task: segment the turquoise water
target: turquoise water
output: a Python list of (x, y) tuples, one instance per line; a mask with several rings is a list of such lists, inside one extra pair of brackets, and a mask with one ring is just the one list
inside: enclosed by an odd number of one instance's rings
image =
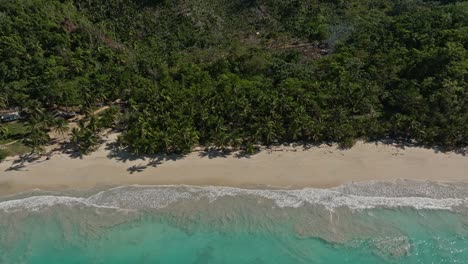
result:
[(466, 187), (428, 183), (405, 182), (393, 184), (350, 185), (328, 190), (309, 189), (296, 191), (266, 190), (245, 190), (228, 188), (177, 186), (134, 186), (115, 188), (84, 197), (69, 196), (62, 194), (24, 195), (20, 197), (11, 197), (0, 202), (0, 263), (237, 263), (461, 263), (468, 263), (468, 193)]

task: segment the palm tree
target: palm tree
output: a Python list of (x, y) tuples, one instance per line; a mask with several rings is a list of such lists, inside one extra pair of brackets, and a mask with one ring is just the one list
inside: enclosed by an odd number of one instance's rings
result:
[(29, 135), (26, 142), (32, 149), (31, 153), (40, 153), (44, 151), (43, 147), (50, 139), (49, 135), (42, 129), (41, 129), (37, 127), (33, 127), (30, 134)]
[(100, 127), (104, 127), (108, 128), (114, 126), (118, 123), (118, 119), (119, 111), (117, 107), (113, 106), (105, 110), (101, 116), (98, 121)]
[(98, 139), (96, 133), (88, 129), (86, 129), (82, 134), (81, 139), (81, 143), (79, 149), (81, 153), (87, 154), (92, 150), (98, 145)]
[(36, 100), (31, 100), (33, 101), (28, 102), (27, 107), (27, 111), (31, 116), (36, 117), (43, 115), (44, 111), (40, 102)]
[(168, 133), (164, 132), (163, 132), (159, 134), (160, 139), (163, 145), (162, 148), (158, 146), (155, 148), (159, 149), (163, 149), (166, 152), (168, 152), (171, 148), (173, 144), (171, 143), (173, 142), (171, 137), (170, 137)]
[(80, 130), (78, 128), (74, 127), (71, 131), (71, 139), (70, 141), (74, 144), (78, 145), (79, 140), (80, 136)]
[(182, 136), (184, 143), (184, 150), (188, 152), (189, 151), (190, 151), (193, 146), (198, 143), (199, 137), (198, 132), (195, 130), (191, 128), (185, 128), (183, 132), (182, 131)]
[(0, 96), (0, 108), (5, 108), (7, 104), (6, 96)]
[(85, 90), (82, 96), (84, 100), (84, 103), (83, 108), (88, 109), (93, 107), (93, 102), (95, 101), (94, 94), (89, 90)]
[(40, 117), (40, 118), (43, 128), (48, 129), (54, 126), (56, 121), (53, 116), (53, 115), (47, 112), (44, 112)]
[(261, 126), (258, 130), (257, 133), (260, 138), (264, 138), (263, 139), (267, 146), (268, 145), (269, 145), (276, 139), (275, 124), (274, 120), (270, 117), (266, 117), (262, 119)]
[(5, 126), (0, 125), (0, 138), (5, 138), (7, 136), (9, 132), (7, 127)]
[(82, 154), (87, 154), (98, 146), (99, 137), (98, 137), (97, 133), (91, 130), (87, 127), (84, 124), (84, 122), (80, 122), (79, 127), (81, 128), (74, 128), (71, 130), (72, 138), (71, 136), (71, 141)]
[(319, 122), (311, 122), (309, 125), (309, 129), (308, 133), (310, 133), (311, 134), (310, 139), (312, 139), (312, 141), (316, 143), (323, 139), (323, 135), (324, 127), (321, 121), (317, 121)]
[(45, 112), (44, 113), (42, 109), (38, 108), (36, 109), (32, 109), (33, 113), (32, 111), (31, 117), (29, 120), (29, 122), (33, 129), (35, 128), (39, 129), (46, 130), (53, 126), (54, 126), (55, 122), (54, 117), (50, 114)]
[(107, 101), (107, 96), (101, 91), (102, 92), (97, 92), (97, 95), (96, 93), (94, 97), (95, 101), (95, 102), (104, 103)]
[(89, 117), (89, 122), (86, 127), (93, 132), (98, 132), (99, 128), (100, 128), (99, 125), (97, 117), (93, 114)]
[(64, 135), (69, 131), (69, 127), (67, 122), (62, 118), (57, 118), (56, 120), (55, 118), (54, 131), (60, 134), (65, 138)]

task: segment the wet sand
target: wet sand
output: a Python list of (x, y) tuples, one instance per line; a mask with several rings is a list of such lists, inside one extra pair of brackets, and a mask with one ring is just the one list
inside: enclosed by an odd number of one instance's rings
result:
[[(47, 190), (77, 189), (84, 190), (104, 187), (136, 184), (147, 185), (157, 185), (176, 184), (244, 187), (293, 188), (313, 187), (318, 188), (327, 188), (351, 182), (376, 180), (391, 181), (398, 179), (406, 179), (459, 182), (468, 182), (468, 157), (454, 153), (442, 153), (435, 150), (415, 147), (402, 148), (391, 145), (359, 142), (350, 150), (340, 150), (335, 146), (322, 145), (305, 149), (301, 147), (277, 147), (266, 149), (255, 155), (248, 157), (233, 154), (225, 155), (220, 152), (195, 151), (184, 157), (174, 156), (134, 157), (125, 153), (118, 153), (108, 150), (105, 143), (98, 151), (81, 158), (75, 158), (63, 153), (57, 153), (48, 160), (44, 158), (21, 162), (17, 156), (0, 163), (0, 196), (36, 189)], [(106, 143), (111, 143), (116, 136), (111, 135)]]

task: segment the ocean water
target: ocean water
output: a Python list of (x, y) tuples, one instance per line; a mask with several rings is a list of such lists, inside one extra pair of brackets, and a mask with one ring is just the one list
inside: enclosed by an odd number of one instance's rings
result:
[(349, 184), (330, 189), (276, 190), (260, 190), (214, 187), (179, 186), (125, 186), (84, 194), (74, 192), (48, 193), (37, 191), (0, 199), (0, 263), (14, 264), (19, 263), (51, 264), (62, 263), (298, 263), (468, 263), (468, 185), (410, 181), (398, 181), (393, 183), (376, 182)]

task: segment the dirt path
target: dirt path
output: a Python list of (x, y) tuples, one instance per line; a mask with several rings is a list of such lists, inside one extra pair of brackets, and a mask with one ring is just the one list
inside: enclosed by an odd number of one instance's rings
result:
[(96, 115), (110, 108), (110, 106), (108, 105), (106, 105), (94, 111), (93, 114)]
[(19, 141), (20, 140), (16, 140), (5, 144), (1, 144), (0, 147), (4, 147), (15, 144), (15, 143)]

